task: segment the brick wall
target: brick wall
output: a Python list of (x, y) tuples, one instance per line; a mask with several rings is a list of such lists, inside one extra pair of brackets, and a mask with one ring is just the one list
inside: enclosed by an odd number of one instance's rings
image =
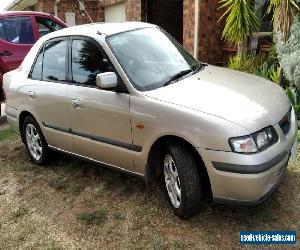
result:
[[(58, 4), (58, 17), (65, 22), (65, 13), (67, 12), (71, 12), (75, 13), (75, 17), (76, 23), (77, 25), (82, 24), (90, 23), (88, 16), (85, 14), (84, 16), (80, 14), (79, 7), (77, 0), (61, 0)], [(100, 7), (100, 2), (96, 1), (91, 1), (87, 0), (83, 2), (86, 10), (91, 17), (94, 22), (103, 21), (104, 21), (104, 11), (103, 7)], [(37, 6), (37, 10), (39, 11), (46, 12), (52, 14), (54, 14), (54, 4), (55, 0), (39, 0)]]
[[(221, 13), (218, 10), (218, 0), (201, 0), (199, 8), (199, 19), (198, 58), (200, 60), (214, 64), (221, 61), (223, 43), (221, 39), (222, 30), (224, 26), (224, 22), (218, 23), (219, 18)], [(104, 7), (107, 6), (123, 2), (125, 3), (126, 19), (128, 21), (146, 21), (146, 10), (145, 6), (146, 0), (107, 0), (99, 1), (85, 0), (84, 4), (87, 11), (95, 22), (104, 21)], [(194, 0), (183, 0), (183, 45), (192, 55), (194, 51), (194, 39), (195, 11)], [(65, 12), (74, 12), (76, 15), (76, 24), (80, 24), (89, 23), (89, 20), (87, 16), (81, 16), (79, 12), (79, 6), (77, 0), (61, 0), (58, 5), (58, 17), (64, 21), (65, 21)], [(54, 14), (54, 4), (55, 0), (38, 0), (36, 10)]]
[(125, 2), (126, 16), (126, 20), (129, 21), (142, 21), (142, 17), (143, 13), (142, 8), (142, 0), (128, 0)]
[(198, 59), (212, 64), (216, 64), (220, 61), (222, 57), (222, 53), (223, 43), (221, 39), (222, 35), (222, 31), (224, 23), (218, 21), (222, 13), (218, 9), (219, 5), (218, 4), (218, 0), (200, 0), (199, 27), (199, 40), (198, 55)]
[(194, 51), (194, 33), (195, 27), (194, 29), (195, 21), (195, 9), (194, 11), (195, 5), (194, 6), (195, 1), (193, 0), (183, 0), (183, 45), (192, 55)]
[(39, 0), (38, 2), (37, 0), (37, 5), (36, 10), (41, 12), (45, 12), (50, 14), (54, 14), (54, 2), (56, 1), (52, 0)]

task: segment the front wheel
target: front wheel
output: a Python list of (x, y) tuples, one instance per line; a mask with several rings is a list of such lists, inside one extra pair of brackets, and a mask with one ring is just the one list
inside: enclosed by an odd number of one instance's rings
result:
[(41, 130), (38, 124), (32, 116), (27, 116), (24, 121), (23, 123), (23, 127), (22, 131), (23, 135), (23, 140), (25, 144), (27, 150), (29, 154), (31, 159), (35, 162), (41, 165), (45, 164), (47, 162), (49, 153), (49, 149)]
[(183, 145), (175, 143), (176, 144), (169, 144), (167, 145), (163, 159), (164, 180), (166, 188), (166, 192), (171, 206), (175, 214), (182, 219), (186, 219), (192, 216), (199, 211), (201, 203), (202, 196), (202, 192), (199, 167), (191, 152)]

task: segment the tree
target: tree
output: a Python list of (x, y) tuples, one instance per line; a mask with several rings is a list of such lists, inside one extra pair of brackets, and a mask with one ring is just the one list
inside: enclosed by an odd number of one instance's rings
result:
[(280, 33), (282, 34), (281, 38), (284, 42), (288, 41), (291, 24), (292, 24), (294, 15), (297, 10), (299, 11), (299, 7), (296, 1), (297, 0), (270, 0), (270, 4), (269, 6), (268, 13), (274, 12), (273, 13), (273, 30), (275, 34), (279, 32)]
[(225, 26), (223, 32), (222, 38), (226, 39), (230, 44), (234, 44), (238, 46), (238, 55), (245, 55), (247, 52), (247, 41), (254, 31), (258, 31), (260, 26), (260, 21), (254, 9), (249, 0), (219, 0), (220, 5), (221, 3), (220, 9), (226, 9), (224, 13), (221, 17), (220, 20), (226, 17)]

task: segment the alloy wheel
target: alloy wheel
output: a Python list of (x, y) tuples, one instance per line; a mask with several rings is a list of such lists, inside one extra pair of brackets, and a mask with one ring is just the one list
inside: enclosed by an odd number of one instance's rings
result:
[(39, 161), (42, 156), (43, 151), (41, 139), (39, 134), (37, 131), (37, 130), (34, 125), (30, 124), (29, 123), (26, 127), (26, 142), (31, 155), (35, 160)]
[(174, 161), (171, 155), (167, 154), (164, 159), (164, 171), (165, 183), (168, 194), (172, 204), (175, 208), (179, 208), (181, 203), (181, 188), (180, 181), (177, 169)]

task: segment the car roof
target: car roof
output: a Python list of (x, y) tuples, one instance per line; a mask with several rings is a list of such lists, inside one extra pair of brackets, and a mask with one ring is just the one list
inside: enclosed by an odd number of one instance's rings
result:
[(3, 16), (14, 16), (35, 15), (48, 16), (52, 16), (53, 18), (53, 15), (47, 13), (31, 11), (0, 11), (0, 17)]
[(100, 33), (107, 36), (119, 33), (137, 29), (153, 27), (157, 27), (155, 25), (147, 23), (139, 22), (125, 22), (121, 23), (94, 23), (82, 25), (75, 26), (63, 29), (60, 30), (52, 33), (46, 34), (45, 39), (53, 38), (61, 36), (76, 35), (84, 35), (91, 34), (91, 35), (95, 34)]

